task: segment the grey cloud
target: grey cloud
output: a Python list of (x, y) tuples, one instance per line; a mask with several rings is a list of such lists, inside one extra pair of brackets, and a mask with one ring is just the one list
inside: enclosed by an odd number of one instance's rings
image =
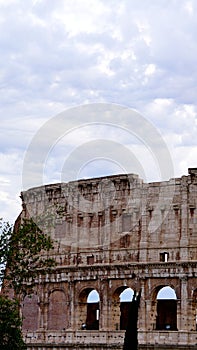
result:
[[(1, 5), (0, 22), (0, 64), (1, 120), (7, 120), (2, 129), (0, 145), (2, 151), (8, 155), (15, 151), (21, 159), (33, 135), (37, 133), (42, 124), (52, 116), (70, 106), (91, 102), (100, 102), (117, 103), (132, 107), (144, 112), (147, 117), (154, 122), (164, 135), (171, 133), (174, 137), (181, 136), (180, 143), (190, 145), (189, 134), (193, 135), (195, 117), (188, 116), (184, 120), (184, 104), (190, 104), (196, 108), (196, 88), (197, 74), (195, 58), (197, 53), (196, 39), (197, 25), (196, 17), (197, 5), (195, 0), (191, 1), (194, 13), (189, 13), (186, 8), (187, 1), (152, 0), (146, 6), (143, 1), (124, 0), (120, 2), (112, 0), (94, 1), (94, 8), (90, 8), (88, 1), (76, 1), (74, 6), (71, 2), (46, 0), (22, 2), (17, 1), (8, 1)], [(92, 17), (90, 28), (80, 28), (80, 21)], [(161, 105), (159, 110), (153, 109), (155, 99)], [(7, 168), (8, 178), (14, 171), (10, 164)], [(169, 107), (162, 104), (164, 99), (173, 101)], [(54, 161), (53, 173), (57, 175), (56, 169), (57, 165)], [(151, 73), (151, 64), (154, 68)], [(176, 113), (179, 108), (181, 113)]]

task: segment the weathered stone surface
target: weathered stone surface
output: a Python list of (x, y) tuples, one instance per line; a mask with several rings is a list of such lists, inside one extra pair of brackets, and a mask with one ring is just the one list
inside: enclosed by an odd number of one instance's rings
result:
[[(138, 292), (140, 288), (142, 293), (138, 324), (140, 349), (196, 349), (197, 345), (196, 321), (197, 297), (197, 169), (189, 169), (189, 175), (163, 182), (145, 184), (137, 175), (121, 175), (49, 185), (31, 189), (22, 193), (23, 209), (21, 217), (33, 217), (43, 231), (51, 235), (56, 241), (56, 247), (53, 255), (58, 263), (54, 273), (38, 279), (32, 299), (23, 301), (22, 311), (26, 316), (23, 329), (29, 349), (98, 349), (123, 349), (124, 330), (120, 330), (120, 301), (119, 297), (123, 290), (129, 287)], [(159, 323), (162, 328), (162, 322), (158, 323), (157, 305), (157, 294), (163, 286), (171, 286), (176, 293), (176, 330), (164, 329), (157, 330)], [(98, 330), (82, 329), (87, 320), (87, 297), (94, 288), (100, 294)], [(32, 314), (35, 320), (31, 324)], [(97, 312), (92, 309), (92, 315)]]

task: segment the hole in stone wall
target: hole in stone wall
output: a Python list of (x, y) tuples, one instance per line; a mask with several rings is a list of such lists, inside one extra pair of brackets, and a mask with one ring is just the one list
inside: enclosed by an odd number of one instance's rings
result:
[(157, 296), (157, 308), (156, 329), (159, 330), (166, 330), (170, 331), (173, 330), (177, 330), (177, 299), (175, 291), (171, 287), (167, 286), (161, 288), (158, 293)]
[(169, 253), (167, 252), (164, 252), (160, 253), (160, 261), (163, 262), (167, 262), (169, 259)]
[(100, 310), (99, 309), (99, 305), (100, 299), (99, 294), (96, 290), (92, 290), (89, 294), (87, 298), (87, 312), (86, 325), (86, 329), (91, 330), (99, 330), (99, 314)]
[(133, 296), (134, 292), (131, 288), (126, 288), (120, 295), (120, 328), (121, 330), (125, 330), (127, 328), (129, 313), (129, 311)]

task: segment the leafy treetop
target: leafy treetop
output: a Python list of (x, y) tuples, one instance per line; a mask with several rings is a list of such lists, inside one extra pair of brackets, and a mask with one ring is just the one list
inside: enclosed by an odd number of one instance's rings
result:
[(49, 257), (49, 252), (53, 247), (53, 241), (49, 236), (43, 233), (33, 221), (32, 219), (24, 219), (17, 229), (13, 230), (11, 225), (2, 221), (2, 218), (0, 221), (0, 282), (13, 289), (16, 295), (26, 290), (28, 284), (33, 285), (38, 273), (43, 274), (47, 273), (51, 267), (55, 265), (54, 259)]

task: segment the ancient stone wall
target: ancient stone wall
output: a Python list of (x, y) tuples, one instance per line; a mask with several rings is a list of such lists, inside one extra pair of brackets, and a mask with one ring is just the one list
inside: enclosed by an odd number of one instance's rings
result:
[[(197, 345), (196, 321), (197, 311), (197, 282), (196, 277), (197, 267), (197, 169), (189, 169), (189, 175), (163, 182), (145, 183), (135, 175), (121, 175), (49, 185), (31, 189), (22, 193), (23, 210), (21, 217), (32, 217), (42, 230), (50, 235), (56, 241), (53, 255), (57, 263), (56, 270), (49, 275), (37, 278), (33, 298), (25, 297), (22, 303), (22, 311), (25, 317), (23, 328), (25, 337), (30, 349), (84, 349), (122, 349), (124, 334), (121, 324), (126, 308), (121, 307), (120, 294), (128, 288), (137, 291), (141, 289), (142, 293), (139, 315), (139, 341), (141, 348), (159, 348), (194, 349)], [(167, 300), (159, 305), (158, 292), (168, 285), (177, 295), (171, 305)], [(99, 297), (98, 304), (87, 306), (88, 296), (92, 290), (97, 290)], [(163, 310), (169, 307), (172, 316), (168, 317), (170, 313)]]

